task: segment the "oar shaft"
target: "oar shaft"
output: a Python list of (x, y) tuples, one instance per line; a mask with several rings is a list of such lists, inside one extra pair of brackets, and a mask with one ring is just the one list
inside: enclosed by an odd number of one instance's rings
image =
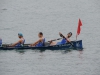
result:
[(62, 39), (63, 38), (59, 38), (57, 39), (55, 39), (47, 42), (49, 42), (54, 41)]

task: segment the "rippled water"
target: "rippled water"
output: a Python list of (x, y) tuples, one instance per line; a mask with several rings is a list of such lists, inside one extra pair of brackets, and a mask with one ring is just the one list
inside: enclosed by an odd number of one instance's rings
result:
[(3, 43), (12, 43), (17, 41), (18, 40), (17, 33), (21, 31), (24, 35), (25, 40), (26, 38), (26, 43), (32, 43), (38, 39), (37, 34), (41, 31), (43, 32), (45, 37), (46, 37), (46, 40), (50, 40), (52, 39), (59, 38), (58, 32), (63, 32), (61, 33), (65, 34), (70, 31), (73, 32), (73, 36), (72, 36), (71, 40), (75, 40), (76, 31), (77, 27), (78, 20), (79, 18), (81, 19), (83, 24), (81, 33), (78, 39), (82, 39), (83, 40), (83, 44), (84, 50), (82, 51), (78, 51), (72, 50), (67, 52), (65, 51), (55, 51), (47, 50), (43, 52), (41, 52), (37, 50), (32, 50), (16, 51), (18, 50), (5, 51), (1, 50), (0, 53), (0, 75), (100, 75), (100, 25), (100, 0), (0, 0), (0, 36), (3, 40)]

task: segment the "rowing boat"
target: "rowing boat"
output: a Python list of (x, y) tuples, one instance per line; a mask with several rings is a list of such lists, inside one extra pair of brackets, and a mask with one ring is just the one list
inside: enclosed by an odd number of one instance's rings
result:
[(82, 40), (77, 40), (79, 41), (71, 41), (71, 44), (69, 43), (64, 44), (60, 45), (48, 46), (48, 45), (41, 47), (29, 47), (28, 44), (24, 44), (23, 46), (19, 47), (9, 47), (5, 44), (3, 44), (0, 48), (0, 50), (7, 50), (20, 49), (20, 50), (25, 49), (30, 49), (37, 50), (35, 49), (42, 50), (60, 50), (73, 49), (83, 49), (82, 42)]

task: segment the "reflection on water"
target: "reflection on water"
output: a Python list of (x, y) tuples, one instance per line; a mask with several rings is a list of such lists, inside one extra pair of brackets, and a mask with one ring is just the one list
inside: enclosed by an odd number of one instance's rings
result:
[[(32, 50), (28, 49), (30, 50), (15, 50), (16, 52), (21, 54), (25, 54), (25, 52), (30, 51), (35, 52), (39, 53), (37, 52), (42, 53), (46, 51), (50, 51), (57, 52), (62, 52), (60, 53), (65, 54), (69, 52), (73, 51), (73, 49), (61, 50), (42, 50), (44, 49), (40, 50)], [(78, 54), (83, 54), (83, 48), (82, 50), (78, 49), (74, 51), (78, 51), (80, 53)], [(5, 51), (6, 51), (6, 50), (5, 49)]]
[(81, 58), (82, 60), (83, 56), (82, 58), (83, 52), (84, 51), (79, 51), (79, 58)]
[(46, 51), (44, 50), (17, 50), (15, 51), (20, 53), (23, 54), (28, 51), (31, 51), (34, 52), (32, 51), (36, 52), (40, 52), (41, 53)]
[(26, 50), (15, 50), (16, 52), (21, 54), (25, 54)]

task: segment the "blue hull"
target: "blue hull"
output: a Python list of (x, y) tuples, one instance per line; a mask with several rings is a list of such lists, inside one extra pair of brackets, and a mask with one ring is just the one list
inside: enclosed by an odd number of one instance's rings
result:
[[(60, 50), (73, 49), (78, 49), (82, 50), (83, 48), (82, 44), (82, 40), (77, 40), (79, 41), (72, 41), (70, 45), (70, 43), (68, 43), (61, 45), (48, 46), (40, 47), (30, 47), (26, 46), (20, 47), (0, 47), (0, 50), (7, 50), (20, 49), (20, 50), (25, 49), (30, 49), (37, 50), (35, 49), (40, 50)], [(72, 44), (72, 45), (71, 46), (71, 44)]]

